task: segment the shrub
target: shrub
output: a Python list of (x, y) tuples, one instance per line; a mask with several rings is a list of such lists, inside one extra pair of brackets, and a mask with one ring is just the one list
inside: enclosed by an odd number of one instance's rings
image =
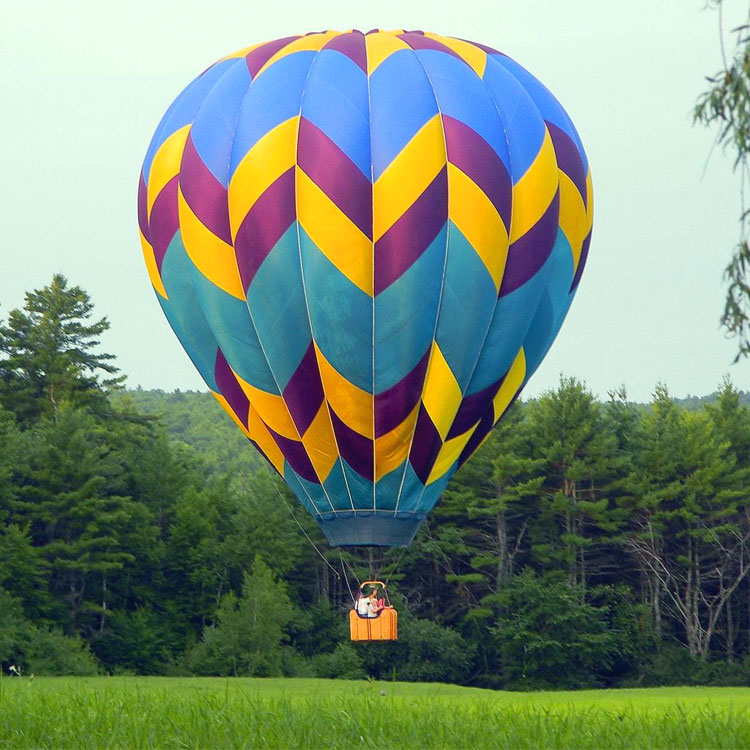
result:
[(281, 673), (284, 677), (299, 678), (311, 678), (317, 676), (311, 660), (306, 658), (290, 646), (283, 646), (281, 654)]
[(27, 632), (27, 640), (24, 658), (26, 665), (26, 671), (37, 675), (56, 676), (89, 676), (98, 674), (100, 670), (99, 664), (90, 651), (87, 644), (80, 639), (66, 636), (59, 631), (33, 627)]
[(433, 681), (461, 683), (468, 679), (476, 647), (454, 630), (433, 621), (411, 617), (406, 609), (400, 612), (398, 643), (357, 643), (357, 651), (369, 676), (378, 679), (393, 679), (405, 681)]
[(7, 669), (12, 664), (20, 668), (24, 674), (31, 674), (55, 676), (69, 675), (80, 676), (97, 674), (100, 670), (98, 662), (89, 650), (88, 645), (78, 638), (69, 637), (57, 630), (36, 626), (24, 618), (20, 602), (5, 591), (0, 588), (0, 667)]
[(361, 658), (351, 643), (345, 642), (339, 644), (333, 652), (319, 654), (312, 659), (315, 676), (323, 678), (348, 679), (365, 679), (367, 675), (364, 669)]
[(691, 655), (686, 647), (675, 642), (661, 648), (643, 669), (638, 681), (639, 686), (655, 687), (664, 686), (720, 686), (733, 687), (750, 686), (750, 658), (746, 657), (742, 661), (731, 663), (723, 661), (704, 661)]
[(131, 673), (144, 675), (164, 673), (170, 661), (171, 655), (167, 640), (168, 634), (164, 632), (161, 614), (145, 607), (140, 607), (131, 612), (116, 611), (110, 616), (107, 632), (93, 643), (93, 650), (106, 669), (117, 674)]
[(474, 645), (469, 643), (456, 631), (430, 620), (414, 619), (408, 625), (404, 632), (403, 642), (408, 650), (408, 657), (406, 663), (397, 669), (397, 679), (408, 681), (430, 682), (435, 681), (455, 683), (459, 684), (467, 680), (472, 664), (475, 649)]

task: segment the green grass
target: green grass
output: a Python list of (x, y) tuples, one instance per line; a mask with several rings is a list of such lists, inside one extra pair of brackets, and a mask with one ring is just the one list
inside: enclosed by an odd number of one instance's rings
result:
[(504, 693), (445, 685), (296, 679), (116, 678), (0, 678), (0, 747), (69, 748), (360, 748), (673, 748), (750, 748), (750, 689), (708, 688), (683, 688), (534, 693)]

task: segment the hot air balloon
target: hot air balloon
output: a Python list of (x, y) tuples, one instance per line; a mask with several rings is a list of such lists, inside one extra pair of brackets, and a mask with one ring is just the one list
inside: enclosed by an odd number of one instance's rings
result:
[(455, 471), (471, 456), (521, 391), (558, 334), (586, 264), (592, 225), (592, 189), (587, 159), (572, 121), (549, 91), (514, 60), (484, 45), (421, 31), (313, 32), (255, 45), (220, 59), (189, 84), (163, 116), (147, 152), (140, 179), (138, 206), (141, 241), (150, 279), (169, 323), (215, 397), (317, 521), (331, 545), (407, 546)]

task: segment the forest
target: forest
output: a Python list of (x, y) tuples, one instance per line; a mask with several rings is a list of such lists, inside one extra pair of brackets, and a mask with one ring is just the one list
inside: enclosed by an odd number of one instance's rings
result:
[[(457, 473), (411, 547), (369, 554), (357, 549), (329, 549), (313, 521), (208, 393), (131, 390), (101, 340), (109, 327), (84, 290), (57, 274), (47, 287), (27, 293), (24, 306), (0, 321), (0, 667), (26, 674), (120, 674), (306, 676), (436, 681), (510, 690), (690, 684), (750, 685), (750, 397), (725, 378), (711, 397), (675, 400), (664, 383), (656, 383), (650, 404), (632, 403), (622, 385), (601, 401), (575, 376), (561, 376), (558, 386), (535, 399), (517, 402), (470, 462)], [(400, 641), (390, 644), (350, 644), (346, 618), (356, 577), (374, 573), (386, 578), (399, 614)]]

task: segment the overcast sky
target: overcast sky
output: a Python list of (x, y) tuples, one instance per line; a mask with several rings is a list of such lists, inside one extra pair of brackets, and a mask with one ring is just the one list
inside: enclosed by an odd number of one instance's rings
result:
[[(701, 0), (629, 0), (623, 4), (598, 0), (463, 0), (381, 0), (369, 3), (354, 0), (165, 2), (138, 0), (120, 3), (45, 0), (31, 4), (5, 2), (0, 9), (0, 237), (0, 318), (23, 303), (23, 292), (46, 285), (56, 271), (88, 290), (99, 314), (108, 316), (113, 327), (104, 339), (105, 349), (115, 354), (131, 388), (205, 388), (165, 321), (148, 281), (136, 231), (136, 188), (141, 161), (160, 116), (183, 87), (214, 60), (252, 43), (319, 29), (419, 28), (482, 42), (508, 53), (550, 87), (575, 122), (592, 165), (595, 196), (594, 234), (586, 272), (562, 332), (526, 390), (527, 397), (555, 385), (560, 372), (579, 376), (600, 396), (622, 383), (636, 400), (648, 400), (657, 380), (666, 382), (674, 396), (709, 394), (727, 372), (740, 389), (750, 390), (750, 361), (731, 365), (737, 344), (725, 338), (718, 323), (723, 304), (722, 272), (738, 235), (739, 195), (730, 159), (717, 150), (708, 159), (714, 134), (691, 125), (691, 106), (721, 62), (717, 14)], [(747, 9), (747, 0), (725, 0), (725, 28), (737, 24)]]

